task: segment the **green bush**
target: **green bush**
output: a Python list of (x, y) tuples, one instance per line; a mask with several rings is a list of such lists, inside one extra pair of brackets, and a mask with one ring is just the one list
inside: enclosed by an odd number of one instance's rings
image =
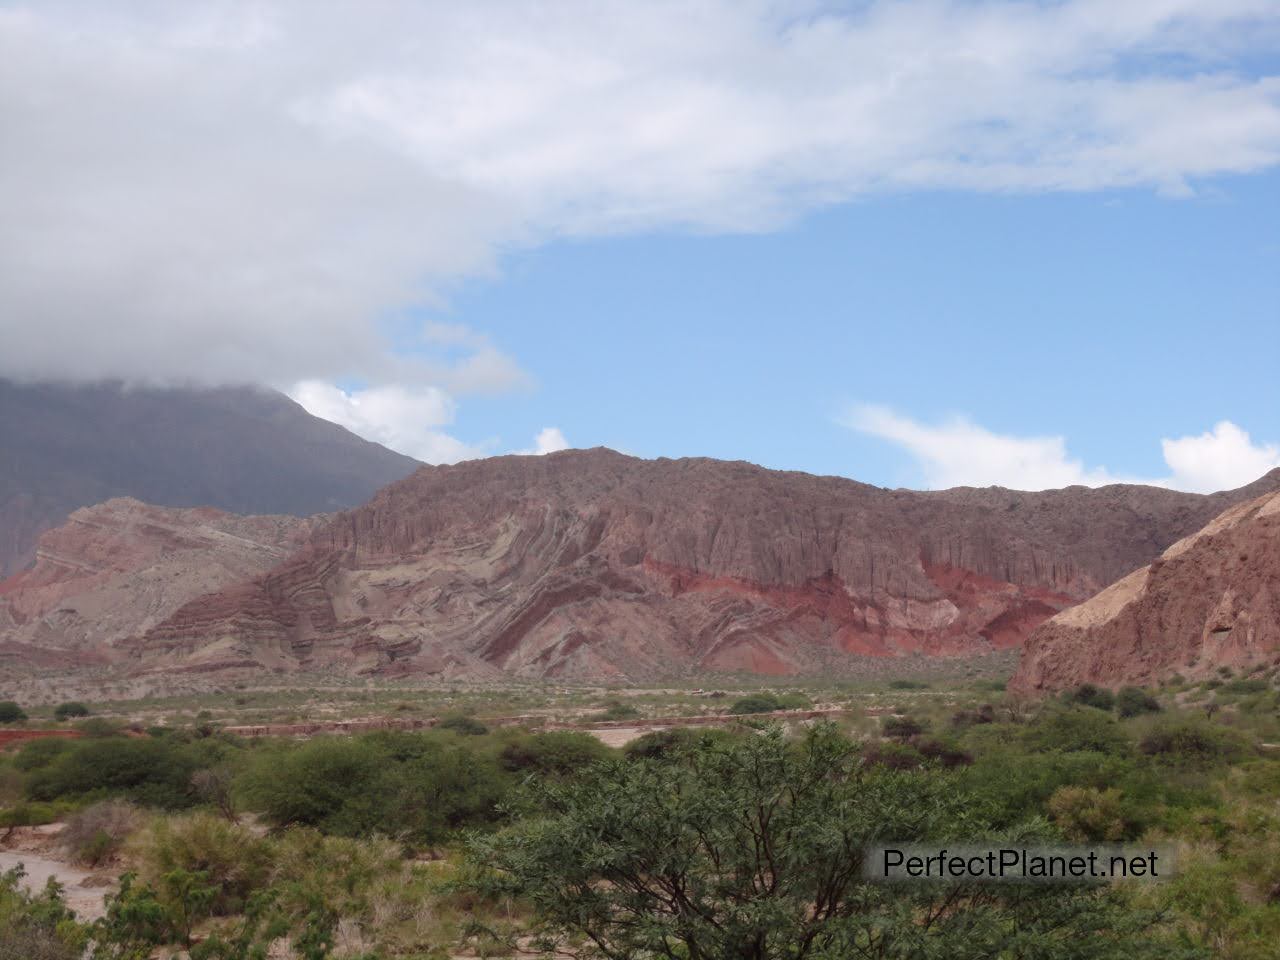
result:
[(204, 907), (210, 915), (225, 916), (240, 912), (253, 892), (265, 883), (271, 866), (271, 852), (267, 843), (243, 827), (206, 813), (196, 813), (183, 817), (157, 818), (140, 838), (135, 848), (140, 878), (165, 896), (165, 878), (177, 872), (202, 877), (217, 890)]
[(889, 682), (888, 687), (894, 690), (924, 690), (929, 689), (929, 684), (921, 682), (903, 679), (897, 679)]
[(926, 759), (920, 751), (908, 743), (879, 741), (866, 744), (862, 749), (861, 756), (863, 764), (869, 767), (881, 767), (893, 770), (915, 770), (925, 765)]
[(22, 745), (15, 756), (13, 761), (15, 768), (28, 772), (46, 767), (58, 757), (75, 746), (73, 741), (59, 737), (46, 737), (26, 742)]
[(466, 736), (483, 736), (489, 732), (489, 727), (473, 717), (463, 714), (451, 714), (445, 716), (435, 725), (436, 729), (452, 731)]
[(740, 698), (729, 707), (728, 712), (734, 715), (744, 715), (774, 712), (782, 708), (779, 701), (772, 693), (757, 693)]
[(23, 721), (28, 719), (27, 715), (23, 709), (14, 701), (0, 701), (0, 723), (11, 723)]
[(73, 718), (81, 718), (90, 716), (90, 711), (87, 706), (79, 702), (74, 701), (63, 703), (57, 706), (54, 711), (55, 720), (62, 721)]
[(919, 735), (925, 730), (918, 721), (906, 716), (899, 717), (890, 715), (885, 717), (882, 723), (882, 730), (885, 736), (897, 739), (904, 739)]
[(1126, 686), (1121, 689), (1116, 696), (1115, 703), (1118, 714), (1123, 718), (1127, 718), (1143, 714), (1160, 712), (1161, 708), (1159, 703), (1154, 696), (1141, 688), (1132, 686)]
[(1131, 744), (1123, 728), (1111, 717), (1091, 709), (1048, 709), (1026, 728), (1022, 738), (1024, 745), (1032, 750), (1061, 752), (1090, 751), (1105, 754), (1123, 755), (1130, 752)]
[(1270, 685), (1267, 680), (1260, 678), (1238, 678), (1222, 684), (1219, 692), (1235, 694), (1253, 694), (1260, 693), (1270, 690)]
[(1177, 766), (1204, 767), (1241, 761), (1253, 753), (1249, 742), (1237, 731), (1186, 718), (1179, 718), (1152, 727), (1138, 742), (1141, 752), (1162, 762)]
[(199, 750), (185, 744), (141, 738), (106, 738), (76, 742), (71, 748), (61, 752), (48, 764), (32, 771), (27, 786), (27, 795), (34, 800), (123, 797), (141, 805), (175, 809), (191, 805), (197, 799), (190, 786), (192, 774), (202, 766)]
[(1069, 694), (1068, 701), (1102, 710), (1111, 710), (1115, 702), (1115, 697), (1110, 690), (1086, 683), (1078, 687)]
[[(240, 791), (249, 807), (261, 812), (275, 826), (304, 825), (346, 838), (378, 833), (420, 843), (434, 843), (446, 838), (450, 831), (493, 822), (509, 784), (492, 752), (429, 734), (375, 735), (351, 739), (321, 738), (299, 746), (277, 746), (257, 756), (241, 780)], [(532, 747), (531, 765), (552, 768), (559, 764), (573, 765), (569, 752), (556, 753), (553, 743)], [(584, 735), (547, 735), (551, 737), (576, 736), (600, 745)]]
[(1052, 821), (1058, 825), (1067, 839), (1077, 842), (1116, 842), (1127, 838), (1129, 831), (1124, 815), (1119, 791), (1112, 789), (1101, 790), (1091, 787), (1065, 786), (1055, 791), (1046, 803)]
[(501, 751), (500, 758), (503, 768), (514, 773), (568, 776), (597, 761), (613, 756), (613, 751), (589, 734), (565, 731), (554, 731), (526, 736), (510, 743)]
[(633, 719), (642, 715), (633, 705), (614, 700), (607, 703), (604, 710), (592, 716), (593, 721), (619, 721)]

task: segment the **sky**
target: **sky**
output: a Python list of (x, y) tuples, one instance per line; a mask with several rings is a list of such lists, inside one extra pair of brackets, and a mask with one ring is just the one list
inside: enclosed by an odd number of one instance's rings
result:
[(125, 2), (0, 2), (0, 376), (23, 379), (270, 384), (314, 413), (428, 462), (603, 445), (641, 456), (709, 456), (916, 488), (995, 484), (1023, 489), (1142, 481), (1202, 492), (1239, 486), (1280, 464), (1280, 10), (1277, 0), (770, 2), (735, 0), (441, 3)]

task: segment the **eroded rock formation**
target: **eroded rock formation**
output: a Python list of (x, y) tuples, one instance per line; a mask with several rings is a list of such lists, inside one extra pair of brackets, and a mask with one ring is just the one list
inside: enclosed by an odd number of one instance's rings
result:
[(143, 632), (166, 618), (186, 601), (268, 570), (301, 546), (324, 517), (305, 519), (288, 516), (240, 516), (209, 508), (180, 509), (151, 506), (126, 497), (75, 511), (64, 524), (42, 535), (33, 567), (0, 582), (0, 661), (50, 668), (105, 661), (113, 641)]
[[(317, 530), (303, 550), (262, 576), (192, 601), (124, 647), (139, 670), (320, 669), (389, 674), (633, 677), (739, 670), (778, 674), (839, 668), (856, 655), (962, 655), (1018, 646), (1040, 621), (1145, 562), (1246, 492), (1205, 496), (1134, 486), (1027, 493), (963, 489), (928, 493), (880, 489), (844, 479), (765, 470), (745, 463), (699, 459), (644, 461), (601, 449), (534, 457), (505, 457), (423, 469)], [(1279, 473), (1258, 482), (1265, 488), (1280, 486)]]
[(1231, 507), (1198, 532), (1172, 545), (1154, 562), (1131, 573), (1087, 601), (1061, 613), (1039, 627), (1029, 639), (1010, 689), (1030, 694), (1088, 683), (1112, 687), (1128, 684), (1148, 684), (1177, 673), (1189, 678), (1206, 678), (1223, 665), (1238, 669), (1280, 662), (1280, 494), (1274, 493)]

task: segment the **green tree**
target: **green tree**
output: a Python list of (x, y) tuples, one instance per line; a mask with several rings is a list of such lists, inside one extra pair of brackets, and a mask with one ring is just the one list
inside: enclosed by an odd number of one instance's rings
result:
[[(857, 747), (825, 723), (791, 744), (778, 729), (729, 743), (708, 742), (682, 754), (679, 762), (642, 758), (601, 762), (572, 780), (531, 783), (533, 813), (501, 833), (471, 840), (471, 856), (479, 871), (472, 884), (493, 894), (519, 895), (531, 904), (551, 941), (584, 936), (607, 958), (664, 957), (670, 960), (832, 960), (850, 958), (1049, 959), (1193, 956), (1156, 946), (1144, 935), (1153, 918), (1126, 909), (1107, 888), (1077, 886), (888, 884), (865, 880), (860, 873), (865, 850), (879, 842), (971, 839), (987, 832), (980, 812), (956, 786), (952, 774), (886, 770), (862, 764)], [(1017, 839), (1047, 835), (1043, 825)]]
[(14, 701), (0, 701), (0, 723), (11, 723), (23, 721), (29, 718), (23, 709)]
[(73, 701), (60, 704), (55, 708), (54, 715), (56, 720), (63, 721), (73, 718), (81, 718), (90, 716), (90, 711), (87, 706), (82, 703)]

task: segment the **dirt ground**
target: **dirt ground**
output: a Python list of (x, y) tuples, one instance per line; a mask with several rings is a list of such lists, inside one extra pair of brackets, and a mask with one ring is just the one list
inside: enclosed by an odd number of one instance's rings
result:
[(16, 828), (0, 840), (0, 872), (6, 872), (22, 863), (26, 874), (21, 882), (25, 889), (37, 893), (43, 889), (51, 876), (63, 885), (65, 903), (83, 920), (91, 920), (104, 916), (104, 897), (117, 889), (114, 880), (100, 871), (91, 871), (74, 866), (60, 859), (56, 842), (56, 829), (59, 825), (49, 827)]

